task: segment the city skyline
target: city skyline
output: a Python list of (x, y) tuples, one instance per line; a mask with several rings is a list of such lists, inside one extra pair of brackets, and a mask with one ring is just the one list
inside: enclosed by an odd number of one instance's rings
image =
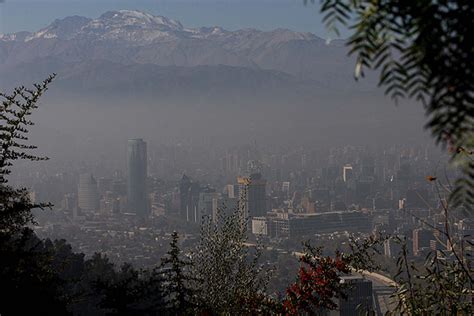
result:
[[(0, 258), (0, 290), (3, 294), (0, 315), (106, 315), (341, 315), (472, 314), (474, 235), (473, 102), (474, 60), (469, 30), (474, 28), (474, 6), (459, 0), (400, 2), (308, 0), (0, 0)], [(18, 304), (18, 297), (27, 297), (26, 304)]]

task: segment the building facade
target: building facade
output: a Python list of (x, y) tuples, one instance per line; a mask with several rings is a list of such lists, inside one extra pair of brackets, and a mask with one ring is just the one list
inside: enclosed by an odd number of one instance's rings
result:
[(130, 139), (128, 142), (128, 156), (127, 162), (128, 170), (127, 193), (129, 211), (143, 217), (148, 216), (149, 212), (149, 207), (148, 203), (146, 182), (147, 178), (147, 144), (141, 139)]
[(81, 210), (85, 212), (93, 212), (99, 210), (99, 196), (96, 179), (90, 173), (86, 173), (79, 176), (78, 195), (78, 205)]
[(245, 214), (247, 216), (254, 217), (265, 216), (267, 211), (266, 204), (266, 181), (260, 173), (255, 173), (250, 175), (250, 177), (238, 177), (237, 181), (239, 186), (239, 197), (244, 204)]
[(341, 279), (341, 283), (349, 285), (345, 293), (348, 296), (345, 298), (340, 298), (339, 307), (341, 316), (371, 315), (372, 315), (374, 311), (373, 297), (372, 290), (372, 282), (360, 276), (342, 276)]

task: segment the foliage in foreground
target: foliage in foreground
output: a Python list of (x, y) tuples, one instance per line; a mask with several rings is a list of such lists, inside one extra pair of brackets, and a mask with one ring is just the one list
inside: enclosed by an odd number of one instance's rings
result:
[(208, 217), (204, 218), (201, 230), (201, 238), (193, 259), (193, 266), (194, 272), (199, 281), (196, 289), (199, 294), (201, 303), (200, 310), (204, 312), (219, 315), (239, 315), (262, 314), (272, 305), (266, 294), (266, 290), (270, 275), (269, 271), (259, 260), (262, 250), (259, 246), (252, 248), (246, 246), (248, 222), (243, 211), (243, 204), (229, 214), (224, 210), (220, 210), (215, 221)]
[(441, 250), (428, 252), (423, 267), (417, 267), (408, 257), (407, 243), (405, 238), (396, 237), (401, 244), (402, 248), (397, 260), (398, 272), (395, 278), (397, 285), (394, 293), (392, 297), (395, 303), (392, 314), (397, 315), (472, 315), (473, 309), (473, 296), (472, 284), (473, 269), (466, 266), (467, 261), (461, 262), (456, 259), (452, 251)]
[[(13, 161), (23, 159), (36, 161), (46, 159), (28, 153), (34, 146), (26, 144), (28, 127), (34, 124), (29, 118), (54, 75), (32, 89), (16, 88), (11, 95), (0, 93), (0, 238), (0, 292), (2, 296), (1, 314), (28, 314), (33, 308), (36, 314), (85, 314), (89, 315), (116, 314), (121, 315), (194, 314), (299, 314), (337, 308), (333, 300), (344, 296), (344, 286), (339, 283), (340, 277), (351, 269), (362, 270), (373, 268), (370, 260), (373, 243), (371, 239), (354, 244), (350, 254), (336, 253), (335, 257), (322, 257), (320, 250), (308, 247), (301, 260), (302, 267), (294, 284), (289, 287), (282, 304), (268, 296), (266, 290), (269, 274), (267, 268), (259, 262), (261, 248), (246, 248), (247, 221), (241, 208), (229, 215), (219, 214), (215, 223), (208, 217), (203, 223), (200, 243), (191, 261), (181, 258), (176, 233), (162, 266), (152, 270), (138, 270), (126, 264), (119, 269), (98, 253), (86, 261), (83, 255), (74, 253), (65, 241), (41, 241), (26, 226), (34, 221), (30, 210), (49, 206), (30, 202), (27, 189), (17, 189), (8, 185), (7, 176)], [(326, 20), (332, 25), (336, 22), (346, 23), (355, 16), (354, 34), (348, 43), (357, 57), (356, 76), (362, 75), (365, 68), (381, 70), (380, 83), (393, 98), (414, 97), (422, 101), (430, 118), (428, 125), (437, 140), (449, 146), (454, 158), (460, 161), (465, 176), (458, 180), (448, 203), (441, 202), (447, 225), (440, 231), (447, 238), (446, 251), (431, 253), (421, 271), (409, 261), (405, 243), (398, 259), (399, 270), (395, 295), (397, 303), (396, 313), (408, 315), (429, 314), (472, 314), (473, 281), (470, 261), (463, 252), (464, 243), (453, 240), (449, 230), (450, 207), (470, 208), (474, 202), (474, 164), (471, 150), (474, 126), (473, 87), (473, 44), (468, 32), (474, 27), (473, 8), (467, 1), (400, 1), (323, 0), (323, 12), (327, 13)], [(17, 297), (29, 297), (29, 304), (17, 304)]]
[[(2, 296), (2, 308), (6, 311), (13, 311), (17, 304), (11, 305), (16, 297), (30, 296), (33, 302), (38, 304), (37, 309), (39, 313), (44, 312), (44, 307), (49, 305), (51, 310), (57, 312), (64, 311), (63, 296), (59, 289), (61, 281), (57, 273), (49, 269), (52, 263), (42, 242), (35, 237), (31, 230), (25, 228), (25, 225), (32, 223), (33, 219), (31, 209), (35, 207), (43, 207), (47, 205), (37, 205), (32, 203), (25, 188), (16, 189), (9, 185), (6, 177), (11, 173), (12, 162), (19, 159), (30, 160), (44, 160), (44, 158), (31, 155), (28, 151), (36, 147), (26, 144), (28, 129), (33, 123), (29, 118), (34, 110), (41, 95), (46, 91), (54, 76), (51, 76), (32, 90), (21, 87), (15, 88), (11, 95), (0, 93), (0, 236), (0, 289)], [(17, 306), (20, 310), (23, 306)]]
[(20, 159), (33, 161), (46, 160), (46, 157), (40, 157), (32, 154), (29, 152), (37, 147), (26, 143), (28, 128), (35, 124), (29, 119), (34, 110), (38, 108), (37, 104), (40, 98), (47, 90), (55, 75), (52, 75), (40, 84), (36, 84), (33, 89), (28, 89), (23, 86), (14, 89), (11, 94), (5, 94), (0, 92), (0, 197), (0, 232), (3, 234), (15, 234), (22, 230), (25, 225), (32, 223), (33, 217), (31, 213), (31, 209), (36, 208), (43, 208), (49, 206), (46, 204), (35, 204), (31, 202), (26, 188), (14, 188), (8, 184), (7, 176), (11, 173), (12, 162)]
[(182, 258), (181, 250), (179, 247), (179, 236), (177, 232), (173, 232), (169, 250), (165, 256), (161, 260), (160, 269), (163, 276), (163, 291), (166, 298), (167, 304), (166, 308), (174, 314), (177, 315), (183, 315), (191, 313), (196, 305), (196, 298), (195, 283), (199, 281), (197, 278), (191, 275), (192, 262), (186, 258)]
[(464, 213), (460, 210), (452, 207), (449, 200), (443, 198), (443, 194), (450, 194), (450, 189), (437, 178), (429, 177), (439, 197), (440, 203), (440, 213), (443, 217), (443, 227), (436, 227), (425, 221), (420, 219), (424, 225), (432, 230), (441, 249), (429, 251), (426, 256), (423, 265), (419, 268), (409, 257), (409, 252), (407, 248), (407, 239), (403, 236), (393, 236), (393, 240), (401, 245), (401, 249), (397, 259), (398, 270), (394, 278), (398, 283), (393, 297), (397, 304), (393, 312), (401, 314), (471, 315), (474, 308), (473, 300), (474, 296), (474, 268), (472, 264), (473, 240), (472, 236), (457, 235), (453, 233), (453, 220)]
[[(336, 251), (335, 256), (323, 256), (323, 247), (314, 248), (308, 241), (304, 246), (304, 251), (300, 259), (301, 266), (295, 282), (287, 288), (286, 296), (282, 303), (283, 310), (284, 314), (291, 315), (299, 315), (303, 313), (314, 315), (330, 310), (338, 310), (337, 298), (343, 300), (347, 298), (347, 291), (350, 289), (347, 283), (341, 283), (341, 276), (348, 275), (353, 271), (374, 271), (380, 268), (374, 260), (374, 255), (378, 253), (378, 249), (387, 237), (379, 236), (361, 240), (350, 239), (350, 250), (346, 253)], [(361, 311), (362, 314), (367, 311)]]

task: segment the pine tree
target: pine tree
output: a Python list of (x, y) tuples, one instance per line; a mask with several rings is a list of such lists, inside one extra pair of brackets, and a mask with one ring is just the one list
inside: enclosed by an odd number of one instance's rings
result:
[(192, 287), (195, 278), (191, 277), (190, 270), (192, 263), (190, 260), (181, 257), (181, 251), (179, 247), (179, 235), (175, 230), (171, 237), (170, 248), (165, 256), (161, 259), (161, 263), (159, 270), (163, 276), (164, 295), (167, 300), (167, 310), (174, 315), (183, 315), (191, 313), (194, 305), (194, 291)]

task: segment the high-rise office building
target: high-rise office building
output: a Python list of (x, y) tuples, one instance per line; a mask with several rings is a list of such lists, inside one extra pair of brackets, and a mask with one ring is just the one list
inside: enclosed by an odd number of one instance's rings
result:
[(194, 182), (189, 176), (183, 175), (183, 176), (179, 183), (180, 205), (180, 218), (188, 222), (195, 222), (199, 223), (201, 220), (198, 207), (201, 188), (200, 184), (198, 182)]
[(266, 181), (260, 173), (255, 173), (250, 175), (250, 177), (238, 177), (237, 181), (239, 185), (239, 197), (244, 204), (245, 210), (245, 215), (253, 217), (265, 216), (267, 211), (266, 206)]
[(147, 216), (149, 213), (149, 208), (147, 196), (146, 180), (147, 178), (147, 148), (146, 143), (141, 139), (130, 139), (128, 142), (128, 180), (127, 184), (128, 202), (129, 210), (134, 213), (140, 216)]
[(97, 211), (99, 208), (99, 196), (98, 192), (97, 183), (94, 177), (89, 173), (80, 175), (79, 179), (78, 194), (78, 204), (79, 208), (83, 211)]

